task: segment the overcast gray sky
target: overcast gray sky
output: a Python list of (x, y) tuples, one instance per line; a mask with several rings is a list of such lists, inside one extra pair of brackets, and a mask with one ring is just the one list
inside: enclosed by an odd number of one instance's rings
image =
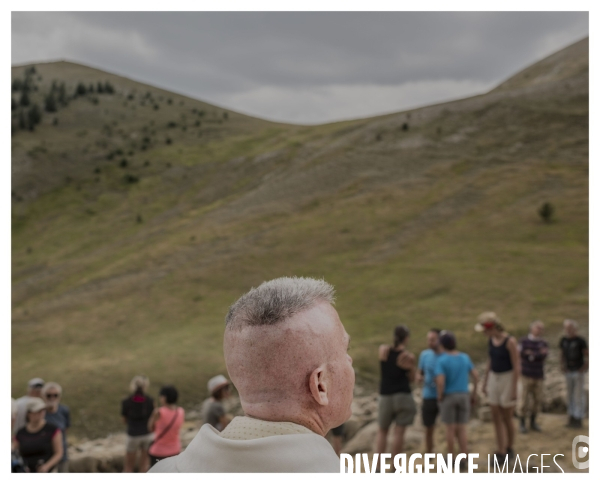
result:
[(12, 64), (64, 59), (89, 65), (238, 111), (273, 120), (300, 123), (318, 123), (381, 114), (481, 93), (530, 64), (588, 35), (588, 14), (577, 12), (379, 12), (375, 13), (323, 12), (216, 12), (77, 12), (12, 12)]

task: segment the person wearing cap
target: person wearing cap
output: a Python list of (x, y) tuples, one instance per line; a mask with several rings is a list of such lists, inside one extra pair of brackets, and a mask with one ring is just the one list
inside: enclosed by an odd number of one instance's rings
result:
[[(458, 351), (454, 334), (448, 331), (441, 331), (440, 336), (440, 343), (444, 351), (435, 361), (435, 378), (437, 389), (437, 397), (440, 408), (441, 419), (446, 425), (447, 452), (454, 455), (454, 438), (457, 436), (460, 452), (468, 455), (467, 444), (467, 434), (466, 425), (469, 419), (471, 406), (476, 404), (478, 374), (469, 356), (465, 353)], [(473, 389), (471, 395), (469, 391), (469, 376), (473, 381)]]
[(230, 421), (229, 415), (227, 417), (223, 401), (230, 396), (229, 387), (230, 383), (224, 375), (217, 375), (209, 380), (207, 387), (210, 397), (203, 402), (201, 414), (204, 422), (209, 424), (219, 431), (223, 431)]
[(40, 397), (30, 397), (26, 405), (26, 425), (17, 431), (15, 438), (19, 452), (29, 472), (39, 472), (43, 473), (52, 472), (56, 472), (58, 463), (61, 461), (63, 453), (63, 443), (60, 429), (53, 424), (47, 422), (45, 418), (46, 408), (46, 404)]
[(437, 358), (443, 351), (439, 341), (439, 335), (441, 330), (433, 328), (427, 334), (427, 342), (428, 348), (422, 351), (419, 356), (418, 364), (417, 383), (423, 383), (422, 396), (422, 418), (423, 424), (426, 430), (425, 440), (426, 444), (426, 453), (433, 453), (434, 441), (435, 422), (439, 411), (435, 374), (435, 370)]
[(70, 426), (70, 412), (69, 407), (61, 403), (62, 392), (62, 388), (58, 383), (52, 382), (47, 382), (42, 388), (41, 394), (43, 399), (47, 405), (45, 418), (47, 422), (52, 423), (61, 430), (63, 445), (63, 456), (57, 467), (57, 473), (68, 473), (68, 462), (66, 434), (67, 430)]
[(136, 460), (138, 453), (140, 457), (138, 467), (139, 472), (147, 472), (150, 466), (150, 458), (148, 452), (149, 448), (152, 443), (154, 436), (148, 429), (148, 421), (154, 410), (154, 403), (152, 397), (146, 394), (149, 384), (149, 379), (145, 376), (139, 375), (134, 377), (130, 383), (130, 388), (131, 394), (121, 402), (121, 414), (123, 422), (127, 425), (127, 433), (125, 463), (123, 472), (129, 473), (134, 471)]
[(26, 407), (30, 397), (34, 397), (41, 398), (41, 390), (45, 382), (40, 378), (34, 378), (29, 380), (26, 394), (16, 400), (17, 406), (17, 413), (15, 419), (15, 423), (13, 427), (13, 436), (21, 428), (23, 428), (26, 424), (26, 414), (27, 412)]
[(544, 381), (544, 365), (548, 352), (548, 344), (542, 337), (544, 326), (542, 321), (537, 320), (531, 323), (528, 335), (520, 339), (518, 344), (521, 364), (521, 391), (519, 407), (520, 427), (520, 433), (527, 433), (526, 419), (529, 417), (530, 423), (530, 429), (539, 432), (541, 429), (536, 421), (537, 414), (541, 411)]
[(506, 458), (511, 459), (514, 455), (513, 447), (514, 443), (515, 431), (513, 420), (514, 409), (517, 397), (517, 387), (521, 368), (517, 342), (515, 338), (505, 331), (498, 316), (493, 312), (485, 312), (479, 315), (475, 330), (484, 333), (488, 338), (488, 358), (483, 383), (483, 392), (488, 398), (493, 421), (498, 449), (495, 453), (502, 463)]
[(378, 422), (379, 426), (376, 447), (376, 452), (381, 454), (386, 452), (388, 431), (393, 421), (395, 424), (392, 457), (403, 452), (404, 436), (407, 426), (412, 425), (416, 414), (416, 406), (412, 395), (411, 384), (415, 380), (416, 368), (414, 355), (406, 349), (410, 335), (409, 329), (403, 325), (399, 325), (394, 329), (393, 338), (393, 345), (380, 345), (379, 350), (379, 356), (381, 375), (378, 408)]
[(231, 306), (225, 320), (224, 353), (227, 371), (238, 393), (245, 416), (236, 416), (221, 433), (210, 424), (204, 424), (196, 436), (180, 455), (159, 461), (149, 472), (323, 472), (340, 473), (340, 460), (325, 437), (328, 431), (342, 424), (350, 417), (355, 377), (351, 359), (348, 353), (349, 337), (334, 307), (334, 288), (324, 281), (307, 278), (285, 277), (266, 282), (246, 293)]
[(565, 425), (570, 428), (581, 428), (586, 409), (584, 390), (585, 374), (588, 370), (588, 360), (589, 352), (586, 340), (577, 334), (578, 326), (577, 322), (570, 319), (566, 319), (563, 324), (565, 334), (561, 339), (559, 345), (561, 352), (561, 366), (562, 370), (565, 374), (567, 386), (568, 408), (569, 422)]

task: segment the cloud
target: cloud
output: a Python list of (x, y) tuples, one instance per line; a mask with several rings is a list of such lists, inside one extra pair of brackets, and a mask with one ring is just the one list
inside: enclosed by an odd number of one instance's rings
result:
[(496, 84), (530, 64), (587, 35), (589, 31), (588, 12), (12, 12), (12, 64), (63, 58), (90, 65), (211, 102), (224, 104), (231, 109), (250, 112), (261, 117), (291, 121), (313, 122), (357, 116), (373, 115), (408, 106), (411, 99), (426, 104), (477, 93), (485, 86)]
[(323, 86), (316, 88), (288, 88), (276, 86), (266, 86), (217, 99), (221, 105), (256, 116), (268, 111), (270, 120), (307, 124), (312, 124), (372, 116), (374, 112), (379, 114), (396, 112), (438, 102), (456, 99), (482, 93), (493, 87), (490, 83), (465, 80), (458, 81), (441, 79), (432, 81), (410, 82), (389, 86), (371, 84), (351, 85), (340, 84)]

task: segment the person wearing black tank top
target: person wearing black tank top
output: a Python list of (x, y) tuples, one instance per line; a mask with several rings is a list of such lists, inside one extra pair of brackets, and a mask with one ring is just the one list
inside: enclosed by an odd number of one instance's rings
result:
[(521, 367), (520, 363), (517, 340), (505, 331), (498, 317), (492, 312), (486, 312), (479, 315), (475, 330), (484, 333), (488, 338), (488, 359), (482, 386), (483, 393), (488, 397), (495, 431), (498, 449), (495, 453), (501, 461), (513, 458), (515, 454), (513, 450), (515, 431), (513, 417), (517, 396), (517, 385)]
[(401, 324), (394, 329), (394, 345), (381, 345), (379, 349), (379, 356), (381, 375), (378, 415), (379, 430), (377, 440), (377, 450), (379, 454), (385, 453), (389, 428), (394, 421), (396, 423), (392, 451), (392, 458), (403, 451), (405, 428), (413, 423), (416, 412), (416, 406), (412, 396), (410, 384), (414, 381), (416, 372), (415, 356), (406, 350), (406, 346), (409, 336), (409, 329)]

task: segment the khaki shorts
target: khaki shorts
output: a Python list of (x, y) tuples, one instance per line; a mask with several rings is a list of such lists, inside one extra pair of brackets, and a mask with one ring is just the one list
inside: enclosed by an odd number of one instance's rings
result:
[(468, 423), (470, 414), (470, 397), (469, 393), (455, 393), (446, 395), (445, 394), (440, 406), (441, 419), (446, 424), (464, 424)]
[(147, 452), (154, 439), (154, 434), (150, 432), (149, 434), (138, 436), (127, 436), (126, 447), (126, 452), (136, 452), (137, 450), (141, 450)]
[(380, 428), (387, 430), (393, 421), (399, 426), (407, 426), (413, 424), (414, 419), (417, 409), (411, 393), (398, 393), (391, 395), (379, 395), (378, 421)]
[(490, 405), (499, 406), (504, 408), (508, 408), (516, 405), (516, 400), (511, 397), (513, 381), (514, 376), (513, 371), (509, 371), (500, 373), (497, 373), (490, 371), (488, 378), (487, 389), (488, 397)]

